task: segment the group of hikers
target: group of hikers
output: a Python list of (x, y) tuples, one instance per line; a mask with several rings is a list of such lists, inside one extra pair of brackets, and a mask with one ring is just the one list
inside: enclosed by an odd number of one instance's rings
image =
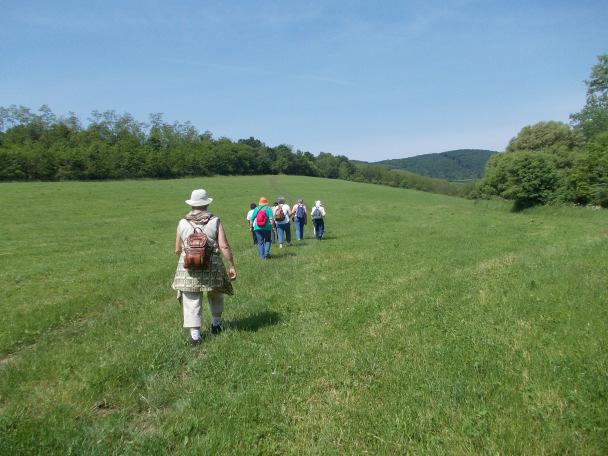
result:
[[(271, 207), (268, 200), (264, 197), (260, 197), (258, 204), (252, 203), (246, 217), (253, 242), (258, 248), (258, 254), (261, 260), (270, 258), (270, 251), (272, 243), (278, 240), (279, 248), (283, 248), (284, 244), (291, 246), (291, 221), (294, 225), (297, 243), (304, 239), (304, 228), (308, 221), (308, 211), (302, 199), (298, 199), (295, 205), (291, 208), (286, 202), (285, 197), (280, 196)], [(321, 201), (317, 200), (310, 213), (313, 224), (314, 235), (318, 241), (323, 239), (325, 228), (324, 218), (327, 213)]]
[[(175, 253), (178, 258), (178, 264), (172, 285), (183, 308), (183, 326), (190, 331), (190, 344), (195, 346), (201, 343), (201, 312), (203, 293), (207, 293), (208, 304), (212, 318), (210, 330), (211, 335), (217, 335), (222, 331), (221, 318), (224, 307), (224, 294), (233, 295), (232, 281), (236, 280), (237, 275), (232, 252), (221, 221), (208, 210), (213, 200), (204, 189), (196, 189), (185, 202), (192, 209), (178, 222), (175, 243)], [(254, 241), (257, 246), (260, 259), (270, 258), (270, 249), (274, 232), (281, 248), (286, 244), (291, 246), (291, 220), (294, 224), (298, 243), (304, 238), (304, 227), (307, 223), (308, 212), (303, 200), (299, 199), (292, 208), (287, 204), (284, 197), (279, 197), (273, 206), (269, 206), (268, 200), (261, 196), (258, 205), (252, 204), (247, 219)], [(316, 202), (310, 213), (313, 223), (315, 236), (319, 240), (323, 239), (325, 210), (320, 200)], [(220, 254), (221, 252), (228, 266), (228, 272)]]

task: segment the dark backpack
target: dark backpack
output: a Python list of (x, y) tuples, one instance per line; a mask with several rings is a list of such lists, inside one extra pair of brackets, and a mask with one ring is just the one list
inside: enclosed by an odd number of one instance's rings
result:
[(184, 251), (185, 255), (184, 260), (184, 267), (188, 269), (201, 269), (208, 270), (209, 268), (210, 248), (207, 235), (203, 231), (204, 225), (203, 228), (195, 225), (194, 231), (187, 239)]
[(296, 210), (296, 218), (300, 219), (304, 219), (305, 217), (305, 213), (304, 206), (299, 204)]
[(255, 221), (258, 227), (261, 228), (265, 227), (268, 221), (268, 218), (265, 207), (261, 207), (258, 211), (257, 215), (256, 216)]
[(280, 221), (284, 220), (285, 218), (285, 214), (283, 210), (281, 205), (278, 205), (275, 214), (275, 220)]

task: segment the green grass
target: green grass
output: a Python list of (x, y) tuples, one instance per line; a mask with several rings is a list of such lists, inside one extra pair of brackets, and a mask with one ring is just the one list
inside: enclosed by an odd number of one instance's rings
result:
[[(473, 201), (379, 186), (301, 177), (267, 176), (150, 181), (0, 184), (0, 267), (0, 454), (392, 454), (401, 453), (468, 454), (608, 454), (608, 212), (577, 208), (539, 208), (514, 214), (506, 203)], [(235, 255), (239, 276), (234, 297), (226, 299), (226, 332), (194, 349), (186, 346), (180, 308), (170, 287), (175, 265), (173, 246), (175, 227), (192, 189), (203, 185), (215, 199), (211, 209), (223, 219)], [(316, 243), (308, 229), (305, 246), (273, 251), (274, 260), (259, 262), (243, 220), (249, 204), (261, 195), (273, 198), (280, 195), (324, 200), (328, 211), (326, 241)], [(209, 315), (206, 308), (205, 327), (208, 333)]]

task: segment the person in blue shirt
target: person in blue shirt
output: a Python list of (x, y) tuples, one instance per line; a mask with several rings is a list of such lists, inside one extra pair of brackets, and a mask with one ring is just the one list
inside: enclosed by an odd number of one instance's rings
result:
[(264, 197), (260, 197), (258, 207), (253, 212), (250, 219), (253, 226), (253, 231), (256, 236), (258, 248), (258, 253), (261, 260), (270, 258), (271, 238), (272, 229), (274, 222), (272, 209), (269, 205), (268, 200)]

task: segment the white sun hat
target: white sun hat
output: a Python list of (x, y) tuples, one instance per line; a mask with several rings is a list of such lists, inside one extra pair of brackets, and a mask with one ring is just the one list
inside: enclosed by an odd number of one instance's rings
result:
[(193, 207), (206, 206), (210, 204), (213, 200), (213, 198), (209, 197), (207, 191), (204, 189), (197, 189), (192, 191), (191, 195), (191, 199), (185, 201), (185, 203)]

